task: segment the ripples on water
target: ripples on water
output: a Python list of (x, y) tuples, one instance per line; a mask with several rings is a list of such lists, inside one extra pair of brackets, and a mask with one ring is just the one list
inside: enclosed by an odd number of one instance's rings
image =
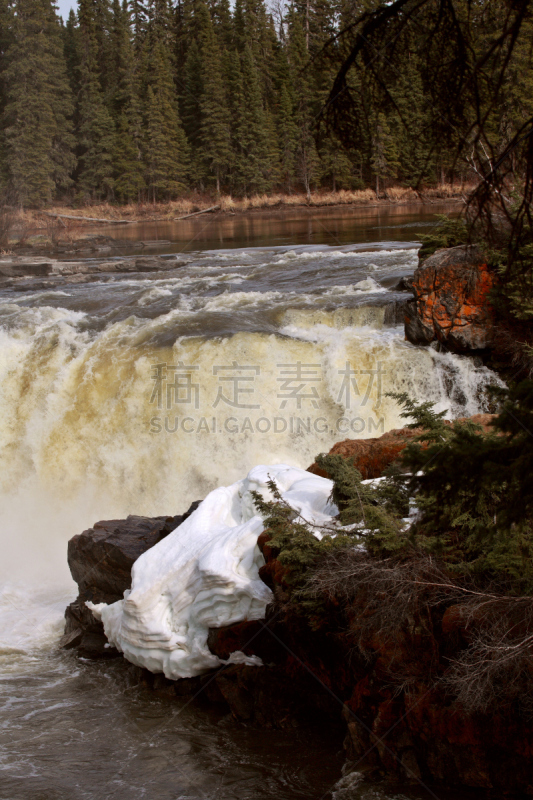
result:
[[(391, 219), (386, 231), (347, 234), (330, 236), (324, 244), (298, 244), (305, 234), (295, 232), (293, 244), (167, 254), (174, 271), (155, 275), (111, 275), (89, 284), (63, 283), (31, 293), (0, 292), (0, 502), (2, 553), (0, 572), (0, 800), (141, 800), (328, 797), (339, 777), (343, 760), (339, 738), (316, 731), (260, 732), (237, 724), (215, 710), (164, 698), (130, 683), (124, 663), (93, 664), (55, 650), (65, 606), (76, 593), (66, 567), (66, 541), (98, 519), (125, 516), (129, 513), (176, 514), (216, 486), (237, 480), (257, 463), (284, 462), (304, 467), (342, 437), (335, 427), (338, 416), (383, 418), (385, 430), (402, 424), (396, 405), (384, 397), (385, 389), (407, 390), (415, 397), (432, 400), (455, 416), (484, 409), (483, 388), (495, 378), (477, 362), (406, 344), (399, 322), (404, 294), (393, 289), (401, 277), (412, 272), (416, 264), (415, 230), (394, 229)], [(236, 420), (237, 432), (205, 430), (152, 434), (150, 418), (167, 413), (151, 404), (153, 364), (180, 364), (197, 366), (198, 402), (186, 410), (193, 417), (223, 423), (225, 413)], [(257, 367), (253, 409), (213, 406), (221, 382), (212, 367), (236, 364)], [(317, 408), (311, 404), (312, 392), (301, 409), (283, 408), (279, 397), (279, 365), (299, 362), (316, 368)], [(399, 800), (400, 793), (367, 784), (353, 777), (344, 779), (333, 792), (337, 800)], [(346, 403), (342, 372), (350, 362), (358, 371), (359, 394)], [(278, 435), (253, 430), (258, 418), (286, 421), (286, 431)], [(291, 430), (294, 415), (326, 420), (321, 430)], [(368, 373), (380, 362), (387, 376), (383, 392), (368, 386)]]
[(4, 800), (76, 800), (112, 798), (119, 800), (175, 800), (281, 798), (318, 798), (336, 782), (342, 765), (341, 740), (337, 734), (328, 739), (318, 731), (259, 731), (241, 726), (219, 711), (175, 698), (161, 697), (147, 689), (131, 684), (123, 662), (94, 663), (80, 661), (71, 655), (54, 652), (50, 640), (47, 649), (24, 653), (0, 654), (2, 668), (0, 684), (0, 797)]

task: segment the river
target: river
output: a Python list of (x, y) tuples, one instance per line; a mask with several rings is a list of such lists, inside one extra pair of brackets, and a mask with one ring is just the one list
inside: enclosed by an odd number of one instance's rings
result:
[(212, 489), (243, 477), (253, 465), (283, 462), (304, 468), (339, 439), (374, 436), (403, 424), (396, 403), (387, 392), (404, 391), (457, 417), (488, 409), (484, 389), (497, 379), (476, 360), (413, 346), (404, 341), (401, 306), (407, 295), (396, 288), (400, 279), (412, 273), (417, 263), (417, 235), (431, 229), (438, 207), (349, 210), (215, 220), (112, 230), (124, 240), (124, 256), (131, 252), (127, 239), (168, 239), (151, 252), (164, 253), (172, 269), (163, 274), (109, 274), (91, 283), (69, 283), (31, 292), (0, 291), (0, 495), (2, 557), (0, 567), (0, 799), (4, 800), (97, 800), (101, 798), (166, 800), (290, 798), (400, 798), (402, 793), (362, 782), (338, 784), (343, 760), (341, 739), (324, 731), (260, 732), (237, 724), (215, 710), (161, 697), (130, 683), (122, 662), (91, 663), (57, 650), (64, 608), (76, 594), (66, 563), (67, 539), (98, 520), (136, 514), (178, 514)]

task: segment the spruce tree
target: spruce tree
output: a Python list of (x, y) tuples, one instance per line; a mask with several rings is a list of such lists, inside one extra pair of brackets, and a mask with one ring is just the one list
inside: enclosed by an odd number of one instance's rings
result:
[(96, 62), (100, 67), (100, 83), (105, 97), (109, 94), (114, 78), (112, 72), (109, 68), (113, 61), (113, 46), (112, 31), (113, 23), (112, 18), (111, 4), (112, 0), (92, 0), (91, 4), (92, 8), (92, 16), (94, 23), (94, 29), (93, 33), (96, 45)]
[(229, 0), (211, 0), (209, 7), (211, 11), (212, 23), (218, 42), (219, 47), (221, 51), (229, 49), (233, 46), (233, 23)]
[(179, 116), (177, 96), (172, 76), (169, 52), (164, 41), (157, 37), (159, 32), (154, 30), (153, 46), (151, 54), (149, 78), (145, 107), (145, 128), (144, 159), (146, 163), (146, 181), (150, 197), (153, 202), (160, 198), (174, 196), (184, 189), (188, 170), (189, 153), (186, 139)]
[(236, 55), (234, 65), (236, 97), (239, 103), (235, 108), (234, 122), (236, 158), (235, 180), (238, 189), (244, 193), (268, 191), (272, 186), (271, 171), (272, 167), (268, 137), (269, 132), (263, 106), (259, 81), (251, 47), (246, 45), (241, 59)]
[(200, 102), (201, 124), (199, 134), (202, 158), (206, 165), (206, 171), (215, 181), (217, 194), (220, 194), (221, 180), (229, 171), (232, 159), (229, 109), (227, 104), (219, 46), (207, 6), (204, 4), (203, 13), (204, 17), (201, 52), (203, 72), (203, 91)]
[(143, 0), (132, 0), (130, 5), (134, 35), (134, 46), (136, 59), (139, 59), (142, 50), (144, 45), (148, 24), (148, 14), (146, 6)]
[(185, 89), (185, 66), (189, 47), (194, 39), (192, 35), (192, 26), (193, 0), (177, 0), (174, 17), (175, 41), (175, 58), (177, 82), (180, 95), (180, 104), (181, 102), (181, 95)]
[(79, 42), (79, 30), (76, 15), (73, 9), (71, 9), (66, 23), (63, 30), (64, 51), (67, 74), (72, 93), (73, 98), (77, 97), (80, 89), (79, 80), (80, 67), (79, 60), (80, 43)]
[(303, 184), (308, 199), (310, 199), (312, 183), (317, 184), (320, 176), (320, 162), (316, 146), (315, 135), (315, 115), (313, 111), (313, 92), (308, 67), (309, 62), (307, 53), (305, 33), (300, 20), (293, 10), (289, 15), (289, 53), (292, 83), (294, 87), (295, 101), (295, 124), (298, 132), (296, 154), (297, 172)]
[(386, 115), (379, 111), (373, 125), (371, 165), (376, 184), (376, 196), (380, 197), (380, 188), (385, 182), (388, 179), (396, 178), (399, 166), (397, 149), (395, 141), (390, 129)]
[(139, 95), (139, 86), (131, 34), (130, 19), (127, 0), (121, 6), (119, 0), (113, 0), (113, 29), (114, 81), (112, 87), (111, 107), (115, 123), (115, 141), (113, 150), (114, 186), (115, 195), (119, 200), (130, 201), (138, 197), (145, 185), (144, 178), (144, 165), (142, 161), (142, 122)]
[(5, 54), (3, 76), (5, 99), (2, 120), (8, 185), (19, 205), (40, 206), (52, 200), (58, 190), (67, 188), (71, 184), (70, 174), (75, 164), (72, 151), (74, 143), (71, 127), (72, 103), (66, 71), (60, 25), (51, 0), (16, 0), (13, 5), (14, 14), (11, 18), (13, 37)]
[(5, 87), (3, 79), (3, 74), (5, 67), (5, 56), (11, 40), (12, 34), (12, 17), (7, 0), (0, 0), (0, 190), (3, 194), (4, 198), (8, 195), (6, 190), (8, 179), (8, 172), (4, 132), (1, 122), (3, 119), (6, 100), (5, 93)]
[[(429, 99), (425, 96), (422, 77), (415, 53), (408, 51), (399, 63), (398, 81), (393, 93), (397, 113), (392, 117), (395, 124), (391, 124), (391, 133), (395, 141), (400, 172), (404, 182), (410, 185), (416, 185), (425, 178), (436, 177), (432, 168), (434, 164), (428, 134), (431, 129), (431, 115)], [(440, 154), (442, 160), (447, 161), (447, 148), (442, 148)]]
[(327, 180), (331, 181), (331, 188), (334, 193), (340, 188), (346, 188), (350, 186), (352, 182), (353, 167), (346, 149), (339, 140), (334, 131), (328, 130), (325, 135), (319, 151), (322, 181)]
[(280, 166), (282, 180), (287, 191), (291, 193), (293, 188), (297, 166), (297, 153), (298, 129), (294, 119), (293, 101), (291, 96), (290, 87), (284, 82), (281, 91), (277, 117), (279, 141), (280, 145), (280, 157), (281, 161)]
[(203, 72), (200, 47), (194, 38), (188, 49), (184, 72), (184, 87), (180, 94), (183, 123), (187, 138), (192, 150), (191, 165), (191, 177), (194, 183), (201, 186), (205, 176), (205, 164), (202, 159), (200, 151), (202, 145), (200, 135), (202, 123)]
[(113, 121), (105, 102), (100, 80), (100, 70), (98, 60), (98, 42), (96, 34), (96, 22), (92, 0), (79, 0), (80, 50), (80, 89), (78, 103), (78, 136), (80, 151), (78, 185), (78, 192), (81, 199), (95, 201), (103, 198), (110, 199), (113, 193), (113, 153), (115, 145), (115, 131)]

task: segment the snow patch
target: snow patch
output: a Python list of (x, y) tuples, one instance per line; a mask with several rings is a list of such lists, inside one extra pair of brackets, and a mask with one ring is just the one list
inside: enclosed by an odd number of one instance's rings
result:
[[(173, 532), (139, 558), (132, 568), (132, 589), (124, 593), (124, 599), (111, 605), (86, 603), (95, 615), (102, 620), (107, 638), (133, 663), (156, 673), (163, 672), (167, 678), (175, 679), (195, 676), (225, 663), (210, 652), (207, 643), (208, 629), (264, 618), (266, 606), (272, 600), (272, 593), (259, 577), (258, 570), (265, 562), (256, 542), (264, 527), (262, 519), (256, 512), (251, 492), (255, 490), (267, 499), (272, 499), (267, 484), (270, 477), (274, 480), (284, 500), (314, 526), (329, 524), (338, 510), (329, 502), (332, 482), (299, 469), (279, 464), (255, 467), (245, 479), (211, 492), (192, 515)], [(229, 662), (261, 665), (260, 659), (238, 652), (231, 654)]]

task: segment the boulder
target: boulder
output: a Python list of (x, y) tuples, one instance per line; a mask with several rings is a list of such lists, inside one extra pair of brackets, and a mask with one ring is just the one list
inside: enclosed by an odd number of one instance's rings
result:
[[(378, 438), (347, 440), (336, 443), (329, 452), (330, 455), (338, 455), (351, 460), (353, 465), (358, 469), (362, 476), (363, 480), (381, 477), (385, 469), (397, 460), (400, 454), (409, 442), (419, 435), (420, 431), (416, 429), (404, 428), (389, 431)], [(469, 421), (480, 426), (486, 434), (491, 428), (491, 423), (494, 418), (493, 414), (480, 414), (465, 418), (458, 418), (458, 422)], [(328, 478), (329, 474), (315, 462), (306, 470), (313, 474)], [(445, 423), (451, 425), (451, 421)]]
[(460, 353), (489, 349), (495, 341), (494, 313), (488, 296), (495, 285), (497, 277), (489, 268), (479, 249), (472, 246), (460, 246), (438, 251), (426, 259), (415, 272), (412, 281), (413, 300), (407, 304), (405, 314), (405, 337), (414, 344), (427, 344), (437, 341), (454, 351)]
[[(352, 440), (348, 439), (335, 444), (330, 451), (329, 455), (338, 455), (351, 460), (353, 464), (361, 473), (364, 480), (380, 477), (385, 469), (396, 460), (409, 441), (415, 437), (418, 432), (408, 428), (403, 428), (390, 431), (378, 438)], [(315, 461), (307, 470), (313, 474), (328, 478), (331, 477), (318, 466)]]
[(74, 537), (68, 542), (68, 561), (71, 573), (78, 585), (79, 595), (67, 608), (65, 614), (66, 623), (64, 635), (59, 645), (65, 649), (77, 649), (78, 654), (90, 658), (107, 658), (119, 655), (118, 651), (108, 644), (101, 622), (96, 619), (86, 605), (86, 601), (112, 603), (122, 599), (125, 591), (131, 588), (131, 570), (134, 563), (141, 555), (178, 527), (200, 505), (198, 500), (182, 515), (151, 518), (131, 515), (125, 520), (98, 521), (93, 527)]
[(111, 603), (122, 598), (125, 590), (131, 588), (131, 567), (140, 555), (162, 539), (178, 525), (176, 517), (161, 517), (151, 518), (135, 516), (130, 516), (125, 520), (113, 520), (96, 522), (93, 528), (73, 537), (68, 544), (68, 560), (70, 571), (79, 588), (80, 596), (99, 602)]

